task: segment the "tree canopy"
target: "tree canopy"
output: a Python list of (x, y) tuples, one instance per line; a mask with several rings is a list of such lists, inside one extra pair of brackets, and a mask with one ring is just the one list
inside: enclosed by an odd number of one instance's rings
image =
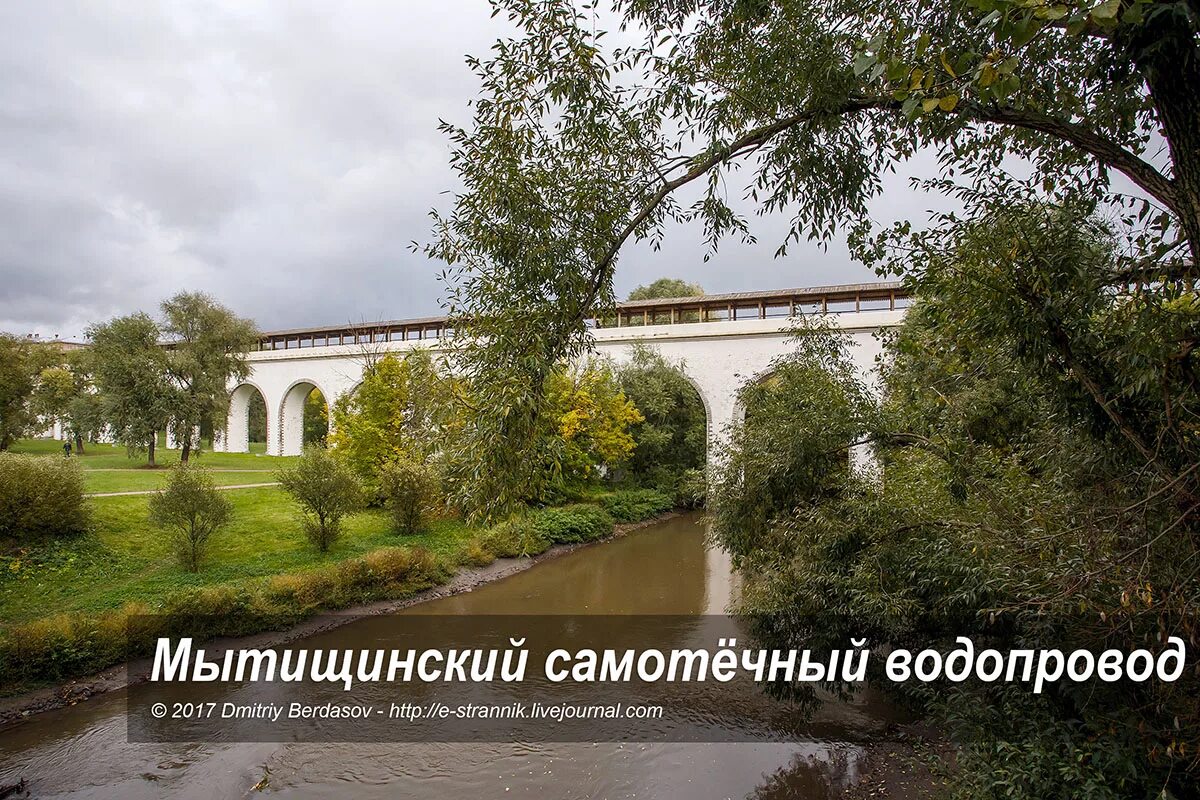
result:
[(167, 429), (179, 399), (178, 389), (170, 378), (168, 353), (159, 343), (160, 328), (148, 314), (141, 312), (89, 326), (88, 336), (92, 342), (90, 356), (95, 384), (101, 398), (104, 419), (117, 441), (123, 443), (131, 453), (147, 452), (149, 464), (154, 465), (157, 433)]
[[(696, 220), (713, 249), (727, 234), (753, 238), (749, 221), (727, 202), (728, 186), (741, 186), (755, 213), (791, 213), (792, 227), (779, 252), (805, 237), (822, 240), (848, 230), (854, 255), (882, 267), (886, 249), (867, 212), (885, 173), (923, 147), (937, 153), (940, 171), (920, 186), (964, 198), (1011, 196), (1084, 203), (1112, 212), (1123, 243), (1113, 274), (1187, 280), (1200, 253), (1200, 199), (1198, 11), (1194, 2), (1122, 0), (1029, 3), (1024, 0), (803, 0), (684, 0), (668, 3), (622, 0), (615, 5), (627, 44), (614, 45), (592, 16), (566, 0), (495, 0), (519, 33), (497, 43), (489, 59), (470, 59), (482, 85), (470, 126), (443, 125), (453, 145), (452, 164), (463, 184), (451, 207), (435, 214), (434, 240), (426, 251), (448, 263), (449, 301), (456, 326), (478, 333), (461, 341), (460, 359), (497, 421), (486, 439), (488, 470), (521, 480), (520, 462), (497, 443), (529, 433), (548, 366), (587, 350), (586, 318), (613, 303), (612, 280), (622, 246), (632, 238), (659, 242), (668, 224)], [(685, 205), (676, 193), (689, 184), (700, 188), (700, 199)]]
[(181, 461), (186, 463), (199, 435), (223, 428), (228, 409), (229, 397), (226, 387), (230, 380), (243, 380), (250, 374), (246, 355), (259, 336), (257, 328), (251, 320), (241, 318), (206, 294), (195, 292), (181, 292), (161, 304), (163, 322), (160, 330), (168, 343), (168, 375), (178, 391), (172, 411), (170, 425), (181, 446)]
[(648, 284), (638, 286), (629, 293), (627, 300), (631, 301), (666, 298), (674, 298), (695, 297), (705, 295), (702, 286), (676, 278), (660, 278)]

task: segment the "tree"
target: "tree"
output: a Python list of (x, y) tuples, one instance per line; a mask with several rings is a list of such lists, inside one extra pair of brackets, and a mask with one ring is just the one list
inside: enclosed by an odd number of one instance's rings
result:
[(144, 313), (140, 312), (89, 327), (88, 335), (93, 344), (90, 355), (94, 381), (101, 399), (104, 419), (118, 441), (124, 444), (131, 454), (146, 451), (149, 465), (154, 466), (157, 433), (164, 430), (177, 413), (181, 397), (170, 376), (167, 350), (159, 344), (160, 330), (154, 320)]
[[(977, 215), (922, 235), (909, 256), (919, 300), (890, 346), (882, 402), (839, 403), (831, 391), (844, 381), (845, 344), (811, 333), (788, 372), (765, 389), (769, 397), (746, 396), (748, 415), (718, 486), (714, 533), (735, 559), (745, 580), (745, 610), (759, 617), (762, 634), (777, 645), (831, 651), (858, 637), (870, 648), (952, 651), (964, 635), (979, 649), (1162, 651), (1167, 635), (1190, 635), (1197, 613), (1196, 560), (1200, 405), (1194, 386), (1195, 343), (1200, 340), (1200, 301), (1190, 287), (1163, 283), (1114, 289), (1110, 276), (1119, 269), (1119, 240), (1106, 222), (1063, 207), (994, 202), (975, 209)], [(1037, 695), (1024, 686), (970, 679), (898, 686), (899, 694), (954, 730), (959, 745), (957, 779), (964, 797), (1046, 797), (1077, 786), (1090, 797), (1185, 796), (1195, 785), (1200, 737), (1199, 679), (1190, 672), (1173, 681), (1059, 681)], [(885, 469), (882, 482), (865, 481), (846, 468), (846, 449), (856, 442), (872, 442)]]
[(631, 301), (666, 298), (682, 298), (704, 296), (704, 290), (697, 284), (689, 283), (681, 279), (669, 278), (660, 278), (647, 285), (640, 285), (629, 293), (627, 300)]
[(149, 516), (152, 523), (168, 531), (178, 559), (184, 568), (193, 572), (198, 571), (211, 537), (227, 524), (232, 514), (232, 505), (216, 488), (211, 477), (205, 470), (182, 462), (171, 469), (167, 484), (164, 489), (152, 495), (149, 501)]
[(73, 439), (77, 453), (84, 453), (84, 442), (95, 436), (103, 426), (102, 410), (100, 401), (94, 390), (90, 373), (90, 354), (86, 349), (66, 353), (53, 364), (41, 370), (36, 380), (36, 384), (31, 401), (31, 410), (43, 420), (58, 420)]
[[(612, 281), (621, 248), (632, 238), (659, 243), (668, 223), (699, 221), (712, 248), (726, 235), (751, 236), (748, 222), (726, 203), (727, 184), (739, 170), (756, 212), (789, 211), (794, 223), (779, 252), (802, 237), (824, 240), (848, 228), (854, 253), (872, 264), (881, 256), (867, 211), (885, 173), (923, 147), (936, 152), (942, 172), (918, 184), (933, 191), (1004, 196), (1009, 155), (1029, 161), (1029, 176), (1017, 184), (1054, 203), (1082, 197), (1096, 207), (1125, 210), (1127, 253), (1115, 271), (1148, 279), (1195, 279), (1200, 256), (1199, 52), (1196, 3), (1161, 0), (1030, 2), (1023, 0), (805, 0), (798, 2), (699, 0), (671, 3), (625, 0), (616, 4), (622, 26), (645, 33), (644, 43), (610, 50), (592, 15), (566, 1), (536, 3), (496, 0), (519, 34), (498, 44), (490, 60), (468, 60), (483, 84), (470, 128), (442, 125), (454, 147), (451, 163), (463, 183), (451, 210), (435, 215), (434, 241), (426, 252), (448, 263), (449, 299), (455, 328), (474, 332), (455, 343), (462, 369), (494, 424), (481, 442), (489, 473), (525, 477), (501, 442), (530, 435), (548, 369), (587, 350), (589, 316), (612, 306)], [(1119, 173), (1146, 199), (1125, 197), (1109, 181)], [(700, 200), (684, 206), (675, 194), (690, 184), (702, 187)]]
[(305, 401), (303, 416), (303, 445), (326, 446), (329, 430), (329, 421), (328, 406), (324, 396), (319, 389), (314, 388), (309, 394)]
[(199, 292), (182, 292), (161, 304), (163, 317), (162, 332), (168, 342), (168, 376), (178, 390), (178, 398), (170, 420), (171, 427), (181, 445), (181, 462), (188, 463), (198, 430), (212, 431), (222, 426), (228, 413), (229, 397), (227, 386), (230, 380), (242, 381), (249, 375), (247, 354), (260, 335), (253, 321), (239, 317), (207, 295)]
[(673, 490), (687, 470), (704, 468), (705, 463), (707, 435), (707, 417), (703, 401), (684, 373), (682, 364), (671, 364), (658, 351), (643, 345), (634, 347), (632, 359), (617, 370), (617, 376), (622, 390), (644, 419), (629, 429), (637, 445), (629, 462), (630, 473), (640, 482)]
[(7, 450), (13, 441), (26, 433), (34, 417), (28, 404), (35, 385), (34, 357), (29, 343), (16, 337), (0, 334), (0, 451)]
[(366, 365), (362, 381), (354, 391), (339, 398), (332, 409), (334, 431), (329, 438), (330, 445), (368, 486), (377, 487), (379, 468), (385, 463), (401, 458), (424, 462), (437, 452), (456, 425), (452, 418), (460, 409), (454, 397), (454, 381), (441, 375), (427, 350), (413, 350), (402, 358), (390, 353)]
[(362, 489), (353, 472), (325, 448), (308, 447), (293, 466), (279, 471), (277, 478), (283, 489), (294, 497), (301, 506), (305, 531), (309, 539), (322, 552), (326, 552), (341, 534), (341, 522), (346, 515), (358, 510), (362, 504)]
[(248, 441), (253, 442), (266, 442), (267, 412), (264, 399), (259, 391), (255, 390), (251, 394), (248, 405)]
[(433, 505), (437, 491), (437, 481), (428, 464), (405, 458), (398, 458), (384, 464), (379, 471), (380, 487), (393, 518), (395, 533), (402, 535), (411, 535), (420, 532), (423, 518)]
[(635, 440), (630, 429), (645, 419), (632, 402), (625, 396), (613, 371), (607, 363), (590, 362), (577, 369), (559, 369), (551, 373), (547, 386), (548, 407), (546, 418), (554, 427), (548, 435), (562, 439), (561, 455), (552, 472), (558, 479), (553, 482), (568, 485), (583, 483), (623, 465), (635, 451)]

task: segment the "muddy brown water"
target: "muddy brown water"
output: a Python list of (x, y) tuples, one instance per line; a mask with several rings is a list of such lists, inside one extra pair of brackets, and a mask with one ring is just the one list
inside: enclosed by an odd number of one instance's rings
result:
[[(0, 786), (24, 777), (34, 798), (201, 798), (258, 796), (258, 792), (290, 798), (594, 798), (802, 798), (814, 800), (838, 796), (857, 777), (864, 754), (862, 743), (878, 736), (899, 714), (868, 692), (852, 703), (829, 700), (816, 714), (803, 741), (785, 743), (422, 743), (418, 744), (208, 743), (133, 744), (126, 741), (125, 692), (117, 691), (65, 709), (44, 713), (0, 734)], [(422, 604), (399, 614), (721, 614), (737, 593), (737, 580), (724, 553), (706, 545), (701, 518), (687, 515), (554, 559), (475, 591)], [(320, 635), (324, 646), (354, 647), (370, 626), (382, 623), (378, 618), (355, 622)]]

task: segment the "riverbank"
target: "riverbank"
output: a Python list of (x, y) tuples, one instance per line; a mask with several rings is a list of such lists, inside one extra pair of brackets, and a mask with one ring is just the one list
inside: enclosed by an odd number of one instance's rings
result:
[[(434, 600), (468, 592), (480, 586), (520, 573), (538, 564), (572, 552), (623, 536), (633, 531), (679, 516), (680, 512), (671, 511), (644, 520), (616, 525), (610, 535), (594, 541), (554, 545), (538, 555), (496, 559), (485, 566), (462, 567), (446, 582), (418, 592), (408, 597), (376, 601), (334, 611), (323, 611), (281, 631), (267, 631), (239, 637), (220, 637), (210, 642), (206, 649), (217, 660), (226, 649), (276, 647), (298, 639), (328, 631), (363, 617), (386, 614)], [(89, 676), (0, 698), (0, 731), (40, 713), (72, 705), (147, 680), (152, 663), (151, 658), (141, 658), (107, 668)]]

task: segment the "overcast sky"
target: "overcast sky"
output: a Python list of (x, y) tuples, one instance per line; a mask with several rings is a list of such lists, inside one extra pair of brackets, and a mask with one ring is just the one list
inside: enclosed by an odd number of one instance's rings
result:
[[(204, 289), (265, 329), (438, 314), (438, 264), (409, 252), (410, 242), (428, 238), (430, 207), (448, 205), (440, 193), (454, 186), (446, 142), (436, 129), (439, 117), (466, 124), (477, 83), (463, 62), (466, 53), (483, 55), (503, 29), (484, 0), (304, 2), (173, 4), (49, 2), (0, 4), (0, 301), (0, 331), (77, 337), (88, 323), (140, 309), (153, 311), (161, 299), (183, 289)], [(745, 247), (731, 241), (707, 265), (695, 231), (674, 231), (661, 252), (632, 247), (619, 263), (618, 293), (664, 275), (700, 282), (710, 293), (869, 280), (872, 273), (850, 262), (843, 243), (793, 248), (785, 260), (771, 257), (787, 226), (780, 219), (758, 222), (759, 246)], [(903, 171), (875, 211), (883, 222), (936, 204), (905, 190)]]

